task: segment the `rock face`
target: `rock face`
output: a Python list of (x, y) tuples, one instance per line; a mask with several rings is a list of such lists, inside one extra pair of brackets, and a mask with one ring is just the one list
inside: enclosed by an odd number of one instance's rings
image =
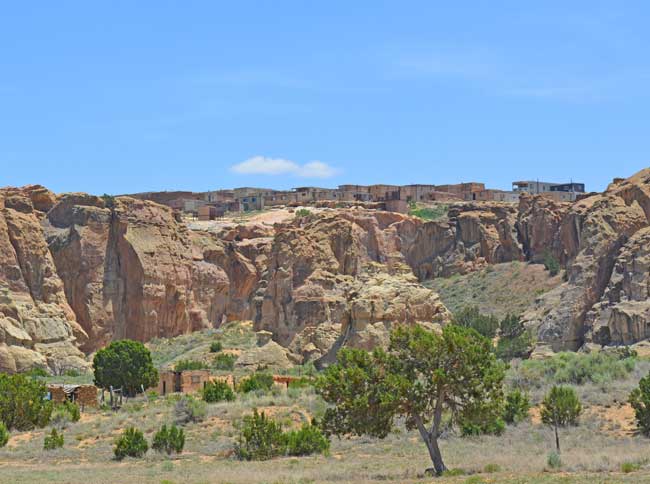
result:
[(35, 367), (50, 367), (56, 370), (85, 367), (86, 363), (76, 344), (86, 342), (87, 336), (76, 320), (74, 313), (68, 304), (64, 292), (63, 285), (44, 239), (39, 219), (43, 216), (35, 207), (46, 209), (54, 196), (40, 187), (27, 187), (23, 190), (4, 189), (0, 191), (0, 371), (16, 372)]
[[(105, 198), (76, 193), (56, 196), (41, 186), (0, 189), (0, 371), (20, 371), (37, 365), (55, 370), (88, 365), (83, 356), (118, 338), (148, 339), (185, 333), (235, 320), (252, 320), (256, 329), (271, 333), (263, 353), (282, 363), (311, 360), (323, 365), (333, 360), (339, 348), (345, 345), (367, 348), (386, 343), (390, 327), (396, 323), (444, 325), (451, 316), (436, 294), (419, 283), (424, 279), (468, 272), (490, 264), (513, 261), (539, 262), (551, 254), (566, 268), (566, 282), (537, 300), (524, 316), (527, 326), (536, 333), (540, 350), (578, 349), (582, 344), (631, 344), (650, 337), (650, 172), (649, 168), (626, 180), (618, 180), (605, 191), (572, 203), (558, 203), (542, 197), (522, 196), (519, 205), (491, 202), (455, 203), (445, 219), (427, 222), (404, 215), (361, 208), (327, 210), (274, 225), (244, 225), (215, 232), (192, 231), (165, 206), (129, 197)], [(254, 355), (242, 362), (252, 364)]]

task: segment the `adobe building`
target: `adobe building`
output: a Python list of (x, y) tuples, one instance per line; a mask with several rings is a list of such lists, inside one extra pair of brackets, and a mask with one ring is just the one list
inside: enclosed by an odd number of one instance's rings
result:
[(48, 384), (47, 388), (49, 400), (55, 403), (62, 403), (69, 401), (77, 404), (84, 409), (85, 406), (96, 408), (98, 407), (98, 388), (93, 385), (56, 384)]
[(169, 393), (194, 393), (202, 390), (211, 380), (210, 370), (190, 370), (178, 371), (168, 370), (166, 371), (161, 371), (159, 375), (159, 381), (157, 390), (160, 395), (165, 395)]

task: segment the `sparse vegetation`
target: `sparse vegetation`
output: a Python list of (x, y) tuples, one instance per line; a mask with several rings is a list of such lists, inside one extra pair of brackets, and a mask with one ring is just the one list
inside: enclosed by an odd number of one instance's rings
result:
[(496, 350), (497, 356), (504, 361), (509, 361), (515, 358), (526, 358), (531, 354), (533, 340), (521, 321), (520, 317), (513, 315), (507, 315), (499, 324), (499, 339), (497, 343)]
[(112, 386), (114, 388), (122, 388), (125, 394), (132, 396), (157, 383), (158, 377), (157, 371), (153, 364), (150, 352), (142, 343), (130, 340), (113, 341), (106, 347), (97, 351), (93, 359), (94, 377), (95, 385), (107, 389)]
[(116, 441), (114, 449), (114, 453), (116, 460), (121, 460), (127, 457), (141, 458), (148, 451), (148, 445), (141, 430), (134, 427), (128, 427)]
[(223, 349), (223, 344), (221, 343), (222, 342), (218, 340), (213, 342), (210, 345), (210, 352), (213, 353), (218, 353), (222, 351)]
[(439, 220), (447, 217), (448, 205), (444, 204), (438, 204), (432, 207), (418, 207), (416, 204), (412, 203), (409, 208), (409, 215), (420, 218), (424, 220), (431, 221)]
[(154, 436), (152, 443), (152, 449), (160, 453), (165, 453), (170, 456), (173, 453), (179, 454), (182, 453), (185, 443), (185, 435), (183, 429), (179, 428), (175, 425), (171, 425), (168, 429), (166, 423)]
[(46, 450), (54, 450), (58, 448), (62, 448), (64, 445), (64, 437), (62, 433), (58, 432), (56, 428), (52, 428), (50, 434), (45, 436), (44, 440), (43, 449)]
[(543, 263), (545, 268), (551, 276), (557, 275), (561, 269), (560, 263), (554, 255), (549, 251), (545, 251), (544, 256)]
[(286, 433), (287, 450), (286, 453), (291, 456), (304, 456), (314, 454), (319, 454), (328, 453), (330, 446), (330, 441), (323, 433), (318, 426), (313, 423), (306, 423), (298, 430), (291, 431)]
[(216, 380), (217, 381), (208, 382), (202, 390), (202, 394), (204, 402), (213, 403), (223, 401), (231, 401), (235, 400), (235, 395), (229, 384), (227, 382)]
[(207, 369), (206, 363), (202, 361), (192, 360), (179, 360), (174, 367), (174, 370), (177, 371), (200, 370)]
[(217, 370), (231, 371), (234, 369), (234, 365), (236, 360), (236, 356), (229, 354), (221, 353), (217, 354), (213, 361), (213, 368)]
[(271, 374), (263, 372), (255, 372), (248, 377), (243, 379), (239, 384), (238, 391), (242, 393), (247, 393), (255, 391), (266, 391), (270, 390), (274, 386), (273, 377)]
[(297, 218), (310, 217), (312, 214), (313, 213), (309, 210), (305, 208), (301, 208), (295, 211), (295, 217)]
[(207, 411), (205, 402), (197, 399), (190, 395), (183, 395), (176, 403), (174, 409), (175, 423), (182, 425), (192, 422), (194, 423), (203, 421), (206, 417)]
[(489, 338), (493, 338), (496, 334), (499, 327), (499, 321), (495, 316), (481, 314), (477, 306), (470, 306), (453, 315), (453, 324), (464, 327), (473, 329), (483, 336)]
[(53, 407), (52, 403), (46, 400), (47, 390), (44, 383), (20, 374), (9, 375), (0, 372), (0, 422), (4, 423), (8, 430), (28, 430), (38, 427), (43, 427), (49, 423)]
[(80, 409), (74, 402), (66, 401), (63, 403), (55, 406), (51, 417), (51, 424), (56, 426), (63, 427), (69, 423), (79, 421), (80, 417)]

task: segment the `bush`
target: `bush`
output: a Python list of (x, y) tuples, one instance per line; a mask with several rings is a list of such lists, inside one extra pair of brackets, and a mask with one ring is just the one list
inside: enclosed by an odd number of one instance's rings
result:
[(213, 368), (217, 370), (222, 370), (231, 371), (234, 369), (234, 365), (237, 357), (231, 354), (219, 353), (221, 354), (217, 354), (213, 361)]
[(210, 352), (213, 353), (218, 353), (222, 351), (223, 349), (223, 344), (220, 342), (222, 341), (215, 341), (211, 343), (210, 348)]
[(286, 449), (286, 437), (282, 430), (281, 425), (273, 420), (266, 417), (264, 412), (258, 414), (257, 409), (253, 409), (253, 415), (244, 417), (242, 426), (239, 437), (238, 442), (235, 446), (235, 455), (241, 460), (266, 460), (284, 454)]
[(560, 353), (551, 358), (540, 360), (526, 360), (521, 362), (516, 371), (516, 377), (520, 380), (519, 384), (525, 387), (541, 387), (547, 384), (567, 384), (580, 385), (590, 382), (598, 384), (606, 384), (614, 380), (625, 379), (634, 368), (636, 363), (636, 358), (634, 354), (622, 352), (602, 352), (585, 354), (570, 352)]
[(554, 276), (558, 274), (561, 268), (559, 261), (557, 260), (551, 252), (547, 250), (544, 254), (543, 264), (546, 270), (548, 270), (550, 275)]
[(43, 450), (54, 450), (58, 448), (62, 448), (64, 444), (64, 439), (63, 434), (58, 432), (54, 427), (50, 434), (45, 436), (44, 441)]
[(641, 466), (641, 463), (637, 462), (622, 462), (620, 468), (621, 468), (621, 472), (625, 473), (629, 473), (634, 472), (640, 470)]
[(295, 216), (296, 218), (307, 217), (311, 216), (312, 212), (309, 210), (305, 208), (301, 208), (295, 211)]
[(541, 405), (540, 414), (543, 423), (551, 425), (563, 426), (576, 425), (582, 409), (578, 396), (573, 388), (565, 386), (554, 386), (545, 397)]
[(205, 362), (194, 360), (180, 360), (175, 364), (174, 369), (176, 371), (200, 370), (207, 369), (207, 366)]
[(548, 456), (547, 461), (547, 465), (552, 469), (557, 469), (561, 467), (562, 465), (561, 459), (559, 454), (555, 452), (551, 452)]
[(235, 395), (229, 384), (225, 381), (216, 381), (208, 382), (203, 389), (202, 393), (203, 399), (206, 402), (211, 403), (223, 401), (231, 401), (235, 400)]
[(261, 372), (255, 372), (248, 377), (243, 379), (240, 383), (238, 387), (238, 391), (243, 393), (247, 393), (258, 390), (267, 391), (272, 388), (274, 383), (272, 375), (267, 373)]
[(105, 193), (100, 197), (103, 199), (106, 208), (113, 209), (115, 206), (115, 197), (111, 195)]
[(9, 440), (10, 434), (7, 428), (4, 423), (0, 421), (0, 448), (4, 447), (8, 442)]
[(93, 359), (94, 377), (95, 384), (101, 388), (107, 389), (111, 386), (115, 388), (122, 388), (126, 395), (132, 396), (141, 391), (142, 387), (147, 388), (154, 386), (158, 381), (158, 373), (152, 362), (151, 353), (142, 343), (130, 340), (113, 341), (106, 347), (97, 351)]
[(302, 456), (306, 455), (327, 453), (329, 451), (330, 443), (329, 439), (324, 435), (318, 426), (313, 423), (311, 424), (304, 424), (299, 430), (286, 433), (287, 449), (286, 454), (293, 456)]
[(76, 422), (80, 420), (80, 409), (74, 402), (66, 401), (63, 403), (55, 406), (52, 414), (50, 422), (54, 425), (61, 427), (65, 426), (68, 422)]
[(486, 473), (496, 473), (501, 471), (501, 467), (497, 464), (491, 463), (484, 465), (483, 472)]
[(480, 314), (478, 307), (474, 306), (465, 308), (453, 316), (453, 324), (474, 329), (480, 334), (489, 338), (493, 338), (496, 334), (499, 327), (499, 322), (497, 318), (491, 315), (484, 315)]
[(48, 377), (49, 373), (43, 368), (39, 367), (35, 367), (28, 370), (30, 371), (25, 372), (25, 375), (32, 378), (44, 377)]
[(173, 425), (169, 428), (164, 424), (161, 429), (155, 434), (152, 443), (152, 448), (158, 452), (170, 455), (173, 453), (181, 453), (184, 447), (185, 441), (185, 437), (183, 429), (179, 429), (176, 425)]
[(126, 457), (135, 457), (140, 458), (148, 451), (148, 445), (142, 433), (138, 428), (131, 427), (124, 430), (123, 434), (118, 438), (115, 444), (114, 453), (116, 459), (121, 460)]
[(185, 395), (176, 402), (174, 409), (174, 414), (176, 423), (182, 425), (192, 422), (194, 423), (203, 421), (206, 417), (207, 411), (205, 402), (196, 399), (189, 395)]
[(448, 205), (443, 204), (437, 205), (432, 208), (417, 208), (416, 204), (412, 203), (410, 206), (409, 215), (417, 217), (426, 220), (438, 220), (443, 218), (447, 216), (448, 210)]
[(506, 399), (503, 418), (507, 424), (518, 424), (527, 418), (530, 405), (529, 399), (527, 395), (519, 390), (513, 390), (506, 395)]
[(47, 389), (44, 383), (20, 374), (9, 375), (0, 372), (0, 422), (3, 422), (8, 430), (16, 429), (20, 431), (32, 429), (36, 427), (43, 427), (49, 423), (53, 407), (51, 402), (46, 399)]
[(638, 428), (644, 436), (650, 436), (650, 373), (639, 381), (639, 386), (630, 393), (628, 401), (634, 410)]
[(476, 422), (469, 420), (463, 420), (460, 422), (461, 436), (466, 437), (485, 435), (501, 435), (505, 430), (505, 422), (500, 418), (496, 418), (483, 422)]
[(309, 377), (301, 377), (294, 380), (289, 381), (288, 386), (289, 389), (301, 389), (306, 388), (313, 387), (315, 382), (313, 378)]
[(499, 333), (500, 337), (496, 349), (497, 356), (504, 361), (508, 361), (514, 358), (527, 358), (530, 354), (532, 350), (532, 338), (525, 328), (519, 317), (514, 315), (508, 315), (500, 322), (499, 329)]

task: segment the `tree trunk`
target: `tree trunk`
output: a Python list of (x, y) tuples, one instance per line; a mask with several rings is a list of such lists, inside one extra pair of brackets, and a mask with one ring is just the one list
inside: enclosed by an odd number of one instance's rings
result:
[(433, 433), (429, 433), (423, 425), (422, 420), (419, 416), (414, 416), (419, 432), (427, 447), (436, 475), (441, 475), (447, 469), (442, 459), (442, 457), (437, 440), (437, 435)]
[(556, 447), (557, 453), (560, 454), (560, 445), (558, 432), (558, 428), (557, 421), (554, 426), (555, 435)]

